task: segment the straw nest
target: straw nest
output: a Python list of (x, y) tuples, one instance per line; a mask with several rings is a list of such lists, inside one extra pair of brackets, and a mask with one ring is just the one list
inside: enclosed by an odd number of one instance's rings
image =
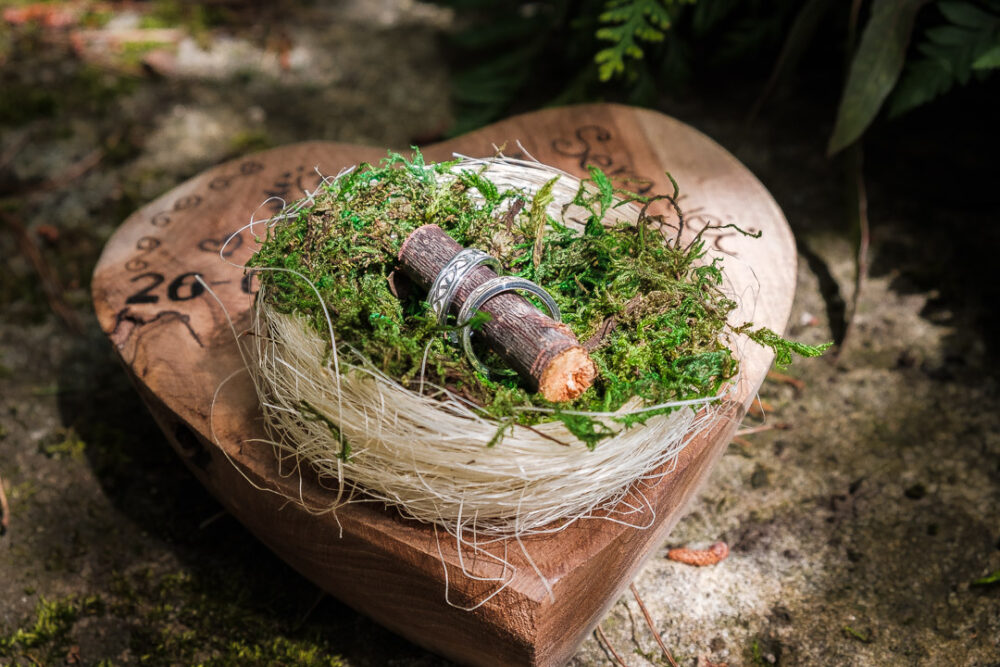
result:
[[(334, 330), (320, 333), (300, 316), (275, 310), (262, 291), (255, 300), (250, 367), (263, 409), (267, 430), (285, 473), (309, 466), (331, 490), (329, 506), (311, 511), (334, 511), (347, 502), (382, 501), (407, 517), (441, 526), (453, 535), (469, 529), (498, 537), (558, 530), (576, 519), (597, 516), (643, 527), (653, 517), (641, 490), (667, 473), (692, 435), (713, 421), (712, 397), (676, 403), (676, 410), (649, 418), (643, 425), (627, 428), (608, 418), (630, 412), (663, 408), (632, 401), (614, 413), (587, 413), (617, 431), (592, 450), (575, 438), (561, 421), (542, 422), (529, 428), (514, 425), (494, 447), (499, 424), (467, 400), (429, 382), (406, 386), (339, 348)], [(549, 214), (568, 223), (587, 219), (570, 205), (581, 184), (579, 179), (537, 163), (502, 159), (462, 161), (452, 170), (477, 169), (500, 189), (515, 188), (530, 194), (558, 175)], [(613, 210), (614, 219), (635, 221), (640, 213), (634, 205)], [(345, 442), (350, 444), (350, 457), (341, 456)], [(281, 215), (269, 224), (281, 224)], [(311, 406), (304, 417), (302, 405)]]

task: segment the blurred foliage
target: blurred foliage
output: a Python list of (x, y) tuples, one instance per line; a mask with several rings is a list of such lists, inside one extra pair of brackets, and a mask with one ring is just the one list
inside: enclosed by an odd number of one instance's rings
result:
[(929, 101), (951, 89), (955, 84), (964, 85), (972, 79), (984, 80), (991, 70), (1000, 67), (1000, 1), (995, 0), (979, 3), (945, 0), (936, 3), (935, 8), (943, 19), (925, 28), (915, 54), (908, 62), (901, 79), (890, 100), (889, 115), (897, 115)]
[[(755, 68), (757, 77), (771, 68), (772, 85), (796, 71), (808, 71), (813, 59), (849, 54), (849, 65), (828, 150), (834, 154), (857, 140), (888, 103), (890, 117), (903, 113), (969, 81), (984, 78), (1000, 65), (1000, 0), (856, 0), (853, 4), (824, 0), (550, 0), (499, 2), (495, 0), (434, 0), (455, 10), (458, 28), (452, 38), (457, 58), (462, 63), (453, 81), (458, 120), (452, 133), (459, 134), (515, 112), (539, 106), (608, 99), (647, 106), (703, 74), (722, 71), (731, 75)], [(921, 35), (917, 47), (911, 45), (913, 33)], [(853, 33), (863, 24), (858, 40)]]
[[(888, 98), (890, 116), (899, 115), (931, 100), (958, 84), (965, 84), (973, 77), (981, 79), (1000, 65), (1000, 0), (938, 0), (931, 4), (933, 10), (923, 10), (928, 0), (872, 0), (869, 17), (851, 62), (837, 117), (835, 128), (828, 147), (829, 153), (836, 153), (858, 139), (873, 121)], [(919, 20), (923, 39), (915, 50), (908, 47)]]

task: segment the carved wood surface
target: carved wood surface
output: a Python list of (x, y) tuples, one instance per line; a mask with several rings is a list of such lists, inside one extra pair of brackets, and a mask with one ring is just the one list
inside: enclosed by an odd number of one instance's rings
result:
[[(334, 516), (311, 513), (284, 499), (292, 495), (318, 511), (329, 504), (329, 492), (310, 479), (280, 477), (271, 449), (254, 441), (263, 436), (260, 413), (223, 307), (194, 280), (199, 274), (212, 286), (239, 332), (246, 328), (253, 284), (238, 268), (220, 261), (218, 251), (225, 238), (252, 218), (263, 219), (317, 184), (319, 172), (331, 175), (355, 163), (382, 159), (384, 149), (323, 142), (310, 142), (278, 148), (220, 165), (182, 184), (130, 216), (109, 241), (95, 271), (92, 287), (98, 318), (155, 418), (193, 472), (239, 520), (291, 565), (344, 602), (420, 645), (465, 664), (564, 664), (667, 534), (726, 446), (772, 360), (770, 352), (750, 344), (737, 346), (742, 366), (741, 379), (724, 404), (725, 418), (689, 442), (672, 473), (642, 492), (649, 503), (643, 530), (597, 519), (580, 521), (561, 532), (523, 539), (525, 549), (553, 588), (554, 602), (515, 541), (506, 552), (512, 569), (458, 550), (449, 537), (369, 503), (350, 505)], [(724, 149), (690, 127), (659, 113), (613, 105), (587, 105), (525, 114), (423, 150), (428, 160), (448, 159), (454, 153), (486, 157), (503, 145), (508, 156), (521, 157), (521, 147), (540, 161), (584, 177), (588, 163), (599, 166), (624, 185), (644, 191), (670, 192), (668, 169), (681, 186), (690, 229), (730, 222), (763, 234), (758, 241), (724, 229), (706, 232), (710, 252), (722, 254), (729, 287), (743, 305), (733, 318), (783, 330), (790, 311), (795, 282), (795, 245), (782, 213), (762, 184)], [(246, 230), (227, 248), (228, 261), (243, 264), (256, 248), (253, 234)], [(478, 577), (504, 577), (505, 587), (474, 611), (463, 611), (445, 603), (445, 574), (449, 602), (469, 607), (494, 592), (497, 586), (464, 576), (462, 565)]]

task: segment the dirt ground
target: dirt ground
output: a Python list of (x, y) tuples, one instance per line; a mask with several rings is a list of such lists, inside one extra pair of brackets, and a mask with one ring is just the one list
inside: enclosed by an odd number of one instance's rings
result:
[[(254, 150), (304, 139), (326, 139), (400, 148), (438, 136), (449, 125), (448, 74), (440, 40), (449, 14), (410, 1), (357, 1), (262, 19), (227, 36), (190, 24), (171, 35), (173, 50), (151, 47), (102, 61), (98, 32), (70, 40), (70, 28), (0, 26), (0, 327), (0, 475), (9, 503), (9, 525), (0, 539), (0, 664), (178, 664), (435, 665), (448, 663), (395, 636), (322, 593), (268, 552), (201, 488), (170, 449), (127, 381), (91, 312), (88, 282), (101, 247), (128, 213), (210, 165)], [(732, 444), (684, 520), (635, 583), (680, 665), (1000, 665), (1000, 585), (975, 582), (1000, 570), (1000, 397), (997, 385), (1000, 289), (993, 270), (998, 242), (997, 135), (987, 126), (984, 95), (975, 89), (954, 94), (932, 109), (878, 127), (866, 147), (866, 174), (873, 230), (872, 269), (851, 336), (840, 356), (797, 362), (790, 371), (805, 386), (766, 381), (760, 397), (773, 408), (767, 423), (785, 425)], [(781, 205), (799, 241), (798, 291), (788, 334), (809, 343), (829, 340), (841, 333), (854, 270), (838, 165), (823, 155), (831, 121), (828, 94), (779, 97), (752, 126), (743, 117), (760, 84), (749, 81), (663, 100), (662, 109), (717, 139), (759, 176)], [(622, 598), (601, 624), (606, 637), (628, 665), (666, 665), (631, 595)], [(708, 544), (726, 540), (733, 553), (719, 565), (698, 569), (665, 559), (667, 546)], [(592, 636), (573, 659), (575, 665), (610, 664), (612, 655)], [(100, 28), (106, 33), (142, 29), (141, 17), (121, 13)]]

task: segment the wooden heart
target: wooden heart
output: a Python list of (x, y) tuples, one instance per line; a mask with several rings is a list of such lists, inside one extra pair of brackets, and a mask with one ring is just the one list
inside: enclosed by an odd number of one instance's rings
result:
[[(246, 223), (264, 199), (275, 198), (261, 210), (268, 215), (316, 184), (317, 171), (330, 175), (361, 161), (377, 161), (386, 155), (383, 149), (324, 142), (310, 142), (278, 148), (220, 165), (182, 184), (130, 216), (109, 241), (95, 271), (92, 286), (96, 313), (141, 395), (172, 444), (197, 477), (229, 511), (282, 558), (331, 594), (392, 630), (433, 651), (464, 663), (558, 665), (568, 660), (649, 556), (660, 545), (726, 446), (770, 364), (771, 352), (751, 344), (741, 347), (742, 379), (725, 404), (725, 419), (690, 441), (670, 474), (645, 494), (651, 503), (650, 526), (642, 530), (603, 520), (580, 520), (562, 532), (523, 539), (524, 546), (552, 588), (554, 601), (517, 545), (506, 553), (514, 568), (508, 586), (472, 612), (450, 607), (445, 598), (458, 605), (471, 606), (495, 591), (496, 585), (466, 577), (462, 568), (488, 578), (501, 575), (501, 566), (459, 553), (452, 539), (370, 503), (352, 504), (333, 515), (311, 513), (285, 499), (290, 495), (317, 509), (328, 506), (329, 492), (313, 480), (279, 476), (271, 448), (254, 440), (264, 436), (260, 412), (224, 310), (194, 278), (200, 274), (218, 295), (239, 331), (248, 320), (252, 285), (240, 269), (219, 261), (221, 241)], [(692, 226), (732, 222), (763, 235), (758, 241), (724, 229), (706, 233), (712, 252), (724, 255), (727, 278), (744, 305), (735, 318), (782, 330), (790, 313), (796, 274), (795, 245), (780, 209), (760, 182), (728, 152), (694, 129), (659, 113), (613, 105), (589, 105), (529, 113), (423, 150), (429, 160), (450, 159), (453, 153), (487, 157), (502, 145), (514, 157), (523, 149), (539, 160), (583, 177), (590, 163), (639, 190), (669, 192), (668, 169), (681, 186)], [(255, 250), (254, 238), (245, 231), (229, 247), (230, 260), (242, 264)]]

